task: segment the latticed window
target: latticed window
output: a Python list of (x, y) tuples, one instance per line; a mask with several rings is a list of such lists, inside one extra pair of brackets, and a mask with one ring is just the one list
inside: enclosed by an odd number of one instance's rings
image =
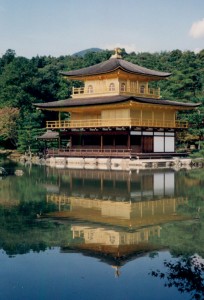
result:
[(93, 93), (93, 87), (94, 86), (90, 85), (88, 87), (88, 92), (89, 94)]
[(140, 87), (140, 92), (141, 94), (145, 93), (145, 87), (146, 86), (142, 85)]
[(109, 239), (110, 239), (110, 243), (113, 244), (115, 243), (115, 237), (114, 236), (110, 236)]
[(109, 91), (115, 91), (115, 84), (114, 83), (110, 83), (109, 87)]
[(127, 84), (123, 83), (121, 85), (121, 92), (125, 92), (126, 90), (126, 85)]

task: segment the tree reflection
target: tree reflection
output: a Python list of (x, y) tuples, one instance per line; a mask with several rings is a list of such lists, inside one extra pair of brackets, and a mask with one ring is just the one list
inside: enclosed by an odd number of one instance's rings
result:
[(56, 210), (56, 205), (48, 203), (44, 201), (27, 201), (29, 202), (23, 201), (16, 205), (11, 206), (7, 206), (0, 205), (0, 249), (3, 249), (7, 255), (12, 256), (19, 254), (24, 254), (30, 251), (36, 252), (45, 251), (48, 247), (57, 246), (60, 239), (64, 239), (65, 232), (67, 232), (67, 228), (63, 228), (57, 224), (53, 223), (40, 221), (36, 218), (37, 214), (45, 213)]
[(195, 255), (193, 256), (185, 257), (181, 257), (178, 261), (174, 262), (165, 260), (164, 265), (166, 269), (166, 272), (162, 272), (159, 270), (153, 271), (152, 270), (150, 274), (155, 277), (158, 277), (165, 280), (165, 286), (170, 288), (174, 286), (178, 289), (179, 292), (183, 293), (185, 292), (190, 294), (192, 299), (203, 299), (204, 291), (204, 260), (199, 256)]

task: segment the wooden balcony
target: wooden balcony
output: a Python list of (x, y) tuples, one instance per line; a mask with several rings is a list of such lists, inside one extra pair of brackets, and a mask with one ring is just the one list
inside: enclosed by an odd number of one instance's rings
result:
[(188, 122), (184, 121), (159, 120), (145, 119), (135, 119), (125, 118), (122, 118), (118, 119), (99, 119), (77, 120), (55, 121), (47, 121), (46, 124), (46, 128), (49, 129), (69, 129), (94, 128), (125, 127), (141, 127), (162, 128), (188, 128)]
[[(174, 152), (164, 153), (143, 153), (139, 152), (135, 149), (129, 149), (124, 147), (120, 149), (112, 148), (108, 149), (108, 148), (101, 149), (98, 145), (98, 148), (86, 148), (82, 147), (78, 149), (74, 148), (66, 149), (61, 148), (57, 149), (48, 149), (46, 155), (48, 157), (80, 157), (85, 158), (89, 157), (93, 158), (129, 158), (154, 159), (171, 158), (175, 156), (178, 157), (178, 156), (183, 157), (187, 156), (187, 153), (178, 153)], [(160, 163), (162, 162), (161, 160)]]
[(142, 91), (139, 89), (127, 87), (125, 91), (119, 90), (119, 88), (115, 88), (117, 89), (111, 91), (107, 88), (105, 87), (102, 89), (98, 88), (90, 91), (91, 90), (86, 89), (83, 87), (77, 88), (73, 87), (72, 94), (72, 98), (76, 98), (87, 97), (87, 98), (101, 96), (120, 95), (135, 96), (147, 98), (151, 98), (158, 99), (160, 98), (160, 89), (148, 88), (149, 89), (146, 88)]

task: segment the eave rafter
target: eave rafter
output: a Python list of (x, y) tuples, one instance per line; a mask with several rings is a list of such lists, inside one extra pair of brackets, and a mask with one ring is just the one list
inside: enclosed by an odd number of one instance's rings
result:
[(69, 76), (63, 75), (64, 79), (68, 80), (79, 81), (85, 81), (102, 80), (114, 78), (125, 79), (129, 79), (129, 80), (145, 82), (151, 81), (155, 81), (162, 80), (166, 79), (166, 78), (155, 76), (148, 75), (144, 74), (137, 74), (129, 72), (126, 71), (121, 68), (117, 68), (117, 69), (111, 72), (98, 75), (98, 74), (89, 75), (79, 76)]
[[(87, 113), (100, 112), (104, 110), (119, 109), (129, 108), (134, 109), (144, 109), (165, 110), (172, 110), (176, 111), (189, 110), (195, 109), (195, 107), (187, 106), (181, 106), (160, 104), (150, 103), (143, 103), (130, 100), (119, 103), (100, 104), (98, 105), (85, 105), (81, 104), (80, 106), (60, 107), (45, 108), (43, 107), (39, 109), (41, 109), (51, 111), (62, 112)], [(71, 100), (69, 101), (73, 101), (75, 100)]]

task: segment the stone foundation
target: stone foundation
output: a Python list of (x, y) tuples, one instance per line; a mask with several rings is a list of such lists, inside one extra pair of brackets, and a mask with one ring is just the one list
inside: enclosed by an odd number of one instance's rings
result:
[(111, 158), (113, 159), (105, 158), (81, 158), (71, 157), (67, 158), (57, 157), (52, 157), (44, 161), (47, 166), (59, 168), (80, 169), (87, 169), (110, 170), (119, 170), (128, 171), (140, 169), (175, 168), (190, 168), (192, 164), (192, 159), (183, 158), (161, 159), (133, 159)]

